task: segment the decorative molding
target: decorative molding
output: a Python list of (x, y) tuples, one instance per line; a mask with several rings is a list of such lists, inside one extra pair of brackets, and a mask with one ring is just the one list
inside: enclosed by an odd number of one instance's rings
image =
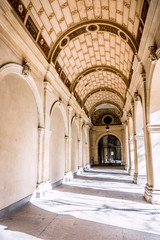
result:
[(127, 114), (128, 119), (130, 117), (132, 117), (132, 113), (130, 109)]
[(158, 60), (160, 57), (160, 49), (159, 47), (156, 51), (156, 54)]
[(157, 60), (158, 58), (156, 53), (157, 47), (156, 45), (152, 45), (154, 46), (149, 46), (148, 48), (150, 55), (149, 53), (149, 57), (152, 62)]
[(72, 106), (68, 105), (67, 108), (68, 108), (68, 112), (72, 112), (73, 109)]
[(50, 92), (48, 93), (52, 93), (53, 89), (52, 85), (47, 81), (46, 80), (43, 82), (44, 88), (44, 90)]
[(25, 62), (23, 65), (22, 74), (23, 75), (26, 77), (28, 77), (29, 76), (31, 71), (31, 66), (30, 68), (31, 64), (29, 62)]
[(134, 99), (137, 103), (137, 101), (141, 101), (141, 97), (138, 92), (137, 90), (135, 93), (134, 91)]

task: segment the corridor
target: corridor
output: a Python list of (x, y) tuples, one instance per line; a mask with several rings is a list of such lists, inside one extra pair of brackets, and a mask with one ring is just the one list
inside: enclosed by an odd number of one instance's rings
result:
[(132, 179), (122, 167), (116, 168), (95, 167), (76, 177), (71, 181), (63, 184), (57, 187), (43, 199), (31, 199), (31, 202), (0, 221), (0, 240), (16, 240), (20, 239), (27, 240), (33, 239), (56, 240), (103, 240), (107, 239), (112, 240), (156, 240), (160, 239), (160, 206), (147, 203), (143, 196), (144, 188), (132, 182)]

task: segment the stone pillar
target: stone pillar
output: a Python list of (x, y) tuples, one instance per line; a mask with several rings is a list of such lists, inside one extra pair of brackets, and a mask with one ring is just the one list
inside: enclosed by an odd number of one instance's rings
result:
[[(126, 153), (125, 155), (126, 149), (125, 143), (126, 141), (125, 129), (125, 125), (123, 122), (122, 127), (122, 137), (121, 152), (121, 165), (125, 166), (126, 164)], [(117, 156), (119, 155), (119, 151), (118, 148), (116, 152)]]
[(125, 149), (124, 148), (125, 152), (124, 150), (125, 156), (125, 170), (127, 170), (128, 172), (129, 166), (129, 161), (128, 146), (128, 137), (127, 138), (126, 135), (128, 136), (127, 128), (127, 120), (124, 124), (124, 130), (125, 136), (124, 141)]
[(82, 149), (83, 145), (82, 147), (83, 142), (82, 144), (83, 137), (82, 136), (83, 132), (82, 131), (83, 120), (80, 116), (79, 121), (79, 136), (78, 147), (79, 151), (78, 158), (78, 169), (81, 169), (83, 167), (82, 164)]
[(70, 173), (71, 169), (71, 140), (72, 142), (71, 133), (71, 115), (73, 108), (70, 106), (68, 106), (68, 135), (69, 139), (68, 146), (68, 170)]
[(92, 141), (91, 143), (92, 145), (91, 146), (92, 150), (92, 154), (91, 159), (93, 156), (94, 160), (94, 164), (97, 165), (98, 163), (98, 146), (96, 146), (96, 139), (95, 132), (96, 132), (93, 128), (92, 131), (92, 139), (91, 137)]
[(44, 128), (38, 128), (38, 171), (37, 182), (39, 185), (42, 181), (43, 183), (43, 179), (44, 175), (43, 177), (44, 171), (43, 173), (44, 169)]
[(136, 125), (135, 112), (135, 108), (134, 101), (133, 99), (131, 103), (132, 107), (132, 113), (133, 129), (133, 142), (134, 158), (134, 183), (137, 183), (138, 167), (137, 156), (137, 144), (135, 136), (136, 136)]
[(52, 132), (53, 131), (48, 130), (46, 131), (45, 132), (44, 136), (45, 140), (45, 144), (44, 149), (45, 147), (44, 162), (44, 179), (42, 180), (46, 181), (49, 180), (49, 162), (50, 158), (49, 154), (50, 150), (50, 139)]
[(86, 150), (86, 156), (85, 167), (90, 168), (90, 140), (89, 136), (90, 126), (89, 125), (85, 125), (87, 135)]
[(144, 136), (139, 136), (137, 135), (135, 136), (137, 148), (137, 155), (138, 167), (138, 171), (136, 177), (136, 181), (135, 183), (143, 185), (145, 185), (147, 181), (146, 170), (146, 164), (145, 153), (144, 140)]
[(133, 175), (134, 173), (134, 148), (133, 139), (133, 135), (131, 138), (130, 134), (131, 135), (129, 128), (129, 117), (133, 117), (132, 116), (130, 112), (127, 114), (128, 120), (127, 118), (128, 126), (128, 151), (129, 165), (129, 169), (128, 171), (129, 175)]
[(159, 145), (160, 141), (160, 125), (147, 125), (148, 132), (149, 134), (149, 138), (151, 141), (150, 143), (151, 149), (150, 153), (149, 166), (151, 166), (150, 174), (152, 169), (152, 179), (150, 175), (149, 179), (150, 184), (147, 182), (145, 189), (145, 197), (147, 201), (152, 203), (155, 204), (160, 204), (160, 149)]
[(52, 93), (53, 89), (50, 83), (46, 81), (44, 83), (44, 108), (45, 124), (44, 141), (44, 168), (43, 181), (45, 181), (49, 180), (49, 155), (50, 137), (52, 132), (50, 130), (50, 109), (51, 105)]
[(142, 98), (143, 106), (143, 121), (144, 125), (143, 129), (144, 133), (145, 154), (146, 163), (147, 179), (147, 185), (146, 183), (144, 195), (147, 201), (149, 202), (153, 202), (152, 196), (153, 184), (154, 184), (153, 179), (153, 172), (152, 157), (151, 142), (151, 138), (149, 130), (148, 132), (147, 123), (147, 97), (146, 80), (146, 74), (144, 70), (145, 69), (141, 69), (144, 71), (141, 74), (141, 78), (142, 82), (141, 87), (143, 90)]
[(65, 136), (65, 175), (69, 170), (69, 137), (67, 136)]

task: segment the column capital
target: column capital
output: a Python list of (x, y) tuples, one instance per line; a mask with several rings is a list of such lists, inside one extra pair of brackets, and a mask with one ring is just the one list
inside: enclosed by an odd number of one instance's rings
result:
[(28, 77), (30, 74), (31, 70), (31, 66), (30, 62), (26, 62), (23, 64), (22, 75), (25, 75), (23, 76)]
[(142, 72), (141, 75), (143, 82), (146, 82), (146, 72)]
[(134, 91), (134, 99), (137, 103), (137, 101), (141, 101), (141, 97), (139, 93), (138, 92), (137, 90), (135, 93)]
[(148, 47), (149, 52), (149, 54), (150, 52), (149, 57), (152, 62), (157, 60), (158, 58), (156, 53), (157, 47), (155, 44), (153, 45)]
[(132, 113), (130, 109), (127, 114), (128, 119), (130, 117), (132, 117)]
[(157, 58), (159, 59), (160, 57), (160, 49), (159, 47), (156, 51)]
[(72, 106), (68, 105), (67, 108), (68, 108), (68, 112), (72, 112), (73, 109)]
[(46, 130), (42, 127), (38, 127), (38, 131), (40, 132), (44, 132)]
[(50, 93), (52, 93), (53, 88), (51, 84), (47, 81), (45, 80), (43, 83), (44, 89), (47, 93), (47, 91)]
[(68, 141), (69, 141), (69, 136), (65, 136), (65, 140)]
[(134, 108), (134, 98), (132, 98), (131, 101), (132, 108)]

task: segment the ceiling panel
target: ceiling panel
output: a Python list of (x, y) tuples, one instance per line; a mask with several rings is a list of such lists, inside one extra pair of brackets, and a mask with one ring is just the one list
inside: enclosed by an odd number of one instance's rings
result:
[(149, 0), (14, 0), (16, 1), (8, 0), (19, 16), (22, 22), (32, 38), (34, 42), (44, 55), (48, 62), (54, 66), (60, 77), (70, 92), (74, 95), (82, 108), (83, 104), (87, 114), (95, 104), (102, 102), (107, 102), (115, 104), (122, 110), (124, 105), (126, 95), (130, 82), (132, 74), (132, 70), (133, 56), (137, 53), (142, 34), (149, 5)]

